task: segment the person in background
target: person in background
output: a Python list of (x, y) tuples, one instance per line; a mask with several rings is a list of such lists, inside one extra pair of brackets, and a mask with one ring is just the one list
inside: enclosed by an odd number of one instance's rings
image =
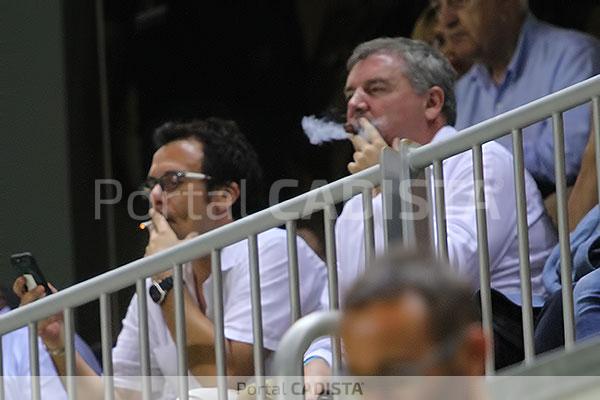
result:
[[(380, 259), (356, 281), (345, 302), (340, 330), (348, 372), (352, 375), (363, 376), (482, 376), (485, 372), (485, 361), (488, 345), (468, 282), (459, 279), (449, 266), (426, 256), (394, 251), (389, 255)], [(427, 397), (416, 396), (410, 398), (474, 398), (469, 393), (475, 387), (467, 387), (453, 383), (439, 387), (421, 384), (418, 388), (420, 396), (428, 393)], [(432, 396), (434, 390), (445, 390), (437, 396)]]
[[(29, 342), (28, 327), (22, 328), (2, 335), (2, 357), (4, 382), (5, 398), (11, 400), (29, 399), (31, 395), (29, 348)], [(47, 399), (58, 400), (67, 399), (67, 395), (58, 375), (50, 355), (40, 339), (38, 339), (40, 382), (40, 389), (42, 400)], [(89, 346), (76, 334), (75, 345), (78, 350), (97, 373), (101, 373), (100, 366)], [(0, 315), (6, 314), (12, 309), (18, 307), (18, 299), (11, 292), (0, 286)]]
[[(460, 130), (589, 78), (600, 73), (600, 43), (587, 34), (559, 28), (540, 21), (528, 11), (528, 0), (434, 0), (430, 3), (437, 11), (441, 28), (445, 36), (458, 35), (468, 36), (476, 45), (475, 64), (456, 84), (457, 110), (456, 128)], [(552, 121), (547, 119), (524, 129), (524, 142), (525, 164), (545, 196), (553, 192), (555, 183)], [(582, 156), (590, 130), (590, 109), (586, 104), (563, 113), (564, 117), (567, 180), (570, 185), (574, 182), (579, 170)], [(512, 152), (512, 141), (509, 135), (497, 140)]]
[(429, 44), (438, 49), (447, 57), (459, 78), (465, 74), (470, 69), (474, 62), (473, 58), (476, 52), (476, 44), (470, 37), (462, 32), (455, 32), (451, 34), (445, 34), (445, 32), (440, 26), (438, 19), (437, 11), (433, 6), (428, 6), (421, 14), (416, 22), (411, 35), (411, 39), (421, 40)]

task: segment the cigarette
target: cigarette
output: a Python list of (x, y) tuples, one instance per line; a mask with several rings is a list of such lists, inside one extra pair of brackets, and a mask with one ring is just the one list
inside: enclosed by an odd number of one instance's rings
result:
[(153, 225), (152, 219), (147, 221), (143, 222), (138, 225), (140, 226), (138, 226), (140, 230), (150, 229)]
[(348, 122), (343, 125), (344, 130), (348, 133), (353, 134), (358, 134), (359, 132), (357, 128), (357, 127), (354, 126), (354, 124)]
[(347, 122), (343, 126), (344, 129), (347, 133), (360, 136), (364, 138), (366, 138), (366, 136), (364, 132), (364, 130), (359, 124), (355, 124)]

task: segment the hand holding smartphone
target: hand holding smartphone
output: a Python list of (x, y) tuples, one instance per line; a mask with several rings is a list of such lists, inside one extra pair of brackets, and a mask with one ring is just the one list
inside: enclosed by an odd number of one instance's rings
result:
[(30, 291), (34, 289), (39, 285), (44, 286), (46, 295), (53, 294), (49, 287), (47, 281), (39, 268), (35, 259), (32, 254), (28, 252), (23, 253), (20, 253), (11, 255), (11, 263), (20, 275), (24, 276), (26, 282), (27, 290)]

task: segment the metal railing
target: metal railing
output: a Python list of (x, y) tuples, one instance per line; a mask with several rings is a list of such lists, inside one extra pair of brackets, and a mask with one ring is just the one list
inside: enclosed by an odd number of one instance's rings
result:
[[(374, 254), (373, 217), (371, 208), (372, 190), (381, 180), (379, 166), (374, 166), (360, 173), (347, 177), (214, 230), (161, 252), (127, 264), (0, 316), (0, 336), (29, 324), (30, 369), (33, 376), (39, 376), (39, 368), (36, 321), (61, 312), (64, 316), (66, 338), (65, 342), (67, 374), (66, 387), (70, 399), (76, 398), (75, 377), (75, 362), (73, 308), (95, 300), (100, 300), (100, 308), (105, 397), (111, 400), (114, 396), (113, 370), (111, 350), (113, 340), (111, 336), (110, 295), (135, 283), (138, 305), (140, 359), (143, 399), (151, 397), (149, 332), (145, 278), (173, 267), (175, 301), (177, 360), (179, 380), (178, 394), (181, 399), (188, 399), (188, 373), (185, 342), (185, 322), (183, 302), (182, 264), (210, 254), (212, 267), (216, 365), (219, 399), (227, 399), (226, 361), (223, 306), (223, 293), (220, 251), (226, 247), (242, 240), (248, 239), (253, 320), (254, 342), (254, 366), (257, 382), (262, 382), (265, 373), (262, 343), (262, 332), (257, 234), (285, 224), (287, 236), (291, 315), (291, 322), (301, 317), (297, 244), (296, 239), (296, 220), (324, 210), (330, 309), (338, 307), (337, 283), (337, 268), (334, 226), (336, 214), (335, 204), (360, 194), (366, 203), (364, 216), (366, 252), (367, 258)], [(32, 397), (36, 400), (40, 399), (40, 379), (32, 379)], [(341, 357), (339, 339), (333, 345), (335, 367), (339, 366)]]
[[(434, 202), (429, 220), (404, 219), (399, 226), (402, 242), (408, 246), (427, 248), (432, 243), (431, 236), (434, 230), (438, 237), (436, 251), (441, 258), (448, 259), (448, 252), (442, 160), (472, 149), (475, 186), (475, 200), (477, 204), (485, 204), (482, 148), (483, 144), (509, 134), (513, 135), (513, 149), (515, 197), (517, 213), (523, 329), (525, 358), (523, 367), (533, 366), (536, 360), (533, 336), (533, 316), (527, 214), (525, 190), (522, 128), (551, 116), (554, 130), (559, 239), (561, 256), (561, 276), (564, 311), (565, 350), (570, 353), (574, 346), (574, 319), (571, 270), (572, 266), (567, 219), (566, 183), (564, 161), (564, 132), (562, 124), (562, 112), (591, 100), (596, 149), (596, 165), (600, 191), (600, 79), (599, 75), (461, 131), (451, 138), (443, 141), (418, 147), (404, 143), (398, 153), (386, 149), (382, 158), (383, 171), (402, 170), (395, 180), (417, 179), (427, 175), (427, 168), (432, 167), (433, 178), (436, 182), (433, 188), (428, 188), (427, 196), (433, 194)], [(309, 320), (314, 326), (308, 326), (306, 321), (299, 327), (292, 327), (286, 336), (286, 350), (276, 352), (275, 366), (282, 375), (293, 375), (298, 373), (295, 363), (307, 349), (302, 344), (309, 343), (318, 336), (304, 337), (310, 332), (319, 332), (320, 337), (327, 326), (331, 335), (337, 328), (331, 321), (334, 316), (325, 314)], [(487, 225), (485, 207), (478, 207), (476, 218), (477, 223), (482, 305), (482, 322), (491, 339), (492, 325), (491, 292), (489, 272), (489, 257), (487, 243)], [(410, 212), (413, 205), (405, 194), (396, 197), (398, 202), (388, 201), (387, 215), (398, 215), (402, 212)], [(493, 354), (489, 354), (486, 363), (486, 372), (491, 375), (494, 370)], [(393, 187), (386, 192), (391, 196), (398, 185), (398, 181), (393, 181)], [(411, 195), (424, 195), (416, 192), (419, 188), (411, 187)], [(297, 350), (296, 354), (290, 353), (289, 349)]]
[[(447, 252), (446, 222), (444, 218), (442, 161), (470, 149), (473, 155), (473, 176), (475, 183), (475, 201), (478, 205), (476, 214), (481, 287), (483, 327), (489, 333), (493, 332), (492, 319), (489, 257), (487, 237), (487, 220), (485, 206), (482, 145), (507, 135), (513, 135), (513, 153), (517, 217), (521, 292), (525, 363), (532, 363), (535, 358), (531, 283), (526, 198), (525, 192), (522, 129), (534, 123), (551, 117), (553, 124), (556, 187), (557, 199), (564, 329), (566, 350), (572, 350), (575, 338), (572, 286), (572, 264), (567, 216), (567, 189), (566, 184), (563, 113), (572, 108), (591, 101), (594, 131), (596, 144), (600, 137), (600, 75), (589, 79), (463, 130), (448, 140), (412, 149), (408, 148), (401, 149), (400, 156), (406, 159), (413, 175), (423, 174), (426, 168), (432, 167), (436, 184), (435, 209), (443, 213), (437, 219), (440, 248)], [(487, 363), (487, 372), (492, 374), (494, 363), (490, 356)], [(408, 245), (416, 245), (416, 238), (413, 236), (404, 241)], [(600, 162), (597, 162), (598, 179), (600, 180)], [(418, 221), (413, 224), (423, 224)]]
[[(138, 297), (140, 360), (142, 375), (142, 392), (145, 399), (151, 396), (149, 333), (145, 278), (169, 268), (173, 268), (176, 303), (176, 337), (180, 398), (188, 398), (183, 297), (182, 264), (210, 254), (212, 267), (216, 362), (218, 378), (219, 399), (227, 399), (226, 362), (220, 250), (234, 243), (248, 239), (254, 334), (254, 368), (259, 383), (264, 373), (261, 325), (259, 264), (257, 246), (257, 234), (285, 224), (287, 232), (292, 322), (300, 317), (299, 280), (296, 241), (296, 220), (320, 211), (324, 211), (326, 261), (328, 273), (330, 307), (336, 309), (339, 303), (337, 289), (337, 266), (335, 242), (335, 205), (360, 193), (363, 203), (365, 265), (375, 252), (372, 202), (372, 188), (381, 184), (382, 191), (385, 249), (394, 240), (401, 239), (404, 245), (432, 249), (434, 229), (437, 236), (437, 250), (440, 257), (448, 258), (448, 252), (443, 183), (442, 161), (461, 152), (472, 150), (473, 158), (476, 203), (485, 205), (482, 144), (508, 134), (514, 135), (514, 162), (521, 278), (521, 285), (526, 362), (531, 363), (534, 358), (533, 345), (533, 324), (527, 224), (521, 128), (551, 116), (554, 124), (556, 171), (563, 293), (566, 349), (572, 349), (574, 341), (571, 265), (566, 205), (566, 183), (564, 165), (564, 133), (562, 127), (562, 111), (592, 100), (597, 150), (600, 144), (600, 75), (462, 131), (454, 137), (443, 142), (416, 147), (403, 143), (399, 152), (387, 148), (383, 154), (381, 164), (302, 195), (202, 235), (159, 253), (133, 262), (66, 289), (0, 317), (0, 336), (28, 324), (31, 332), (36, 332), (36, 321), (60, 312), (64, 313), (66, 340), (67, 390), (70, 398), (76, 398), (74, 375), (75, 364), (73, 308), (91, 301), (100, 300), (101, 307), (103, 368), (109, 376), (104, 381), (106, 399), (113, 396), (110, 313), (109, 301), (111, 294), (135, 283)], [(491, 296), (486, 212), (484, 207), (478, 207), (476, 214), (481, 285), (483, 322), (486, 330), (492, 332)], [(428, 167), (432, 167), (434, 187), (409, 187), (410, 194), (436, 200), (430, 206), (429, 218), (424, 220), (400, 219), (401, 213), (412, 212), (415, 206), (401, 191), (401, 183), (431, 176)], [(32, 333), (30, 337), (31, 371), (34, 376), (39, 370), (37, 352), (37, 336)], [(334, 371), (338, 371), (341, 357), (338, 340), (333, 343)], [(32, 379), (33, 399), (39, 399), (39, 379)], [(493, 359), (490, 355), (487, 366), (490, 374), (493, 370)]]

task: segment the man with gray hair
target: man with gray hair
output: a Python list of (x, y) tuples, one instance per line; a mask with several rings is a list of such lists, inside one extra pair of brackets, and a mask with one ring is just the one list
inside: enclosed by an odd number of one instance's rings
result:
[[(437, 9), (441, 29), (446, 36), (467, 38), (476, 44), (475, 65), (457, 82), (456, 91), (459, 106), (456, 127), (462, 129), (520, 106), (596, 75), (600, 73), (600, 43), (592, 37), (583, 33), (556, 27), (541, 21), (528, 11), (528, 0), (434, 0), (431, 5)], [(524, 148), (525, 164), (544, 194), (554, 193), (554, 147), (551, 121), (545, 120), (524, 129)], [(567, 182), (573, 183), (579, 171), (582, 157), (590, 130), (590, 109), (588, 105), (582, 105), (564, 113)], [(510, 136), (502, 137), (498, 142), (510, 150), (512, 146)]]
[[(351, 138), (355, 151), (353, 161), (348, 164), (350, 172), (355, 173), (379, 162), (380, 150), (386, 146), (396, 147), (400, 139), (408, 139), (420, 145), (443, 142), (457, 133), (451, 125), (455, 122), (456, 104), (453, 91), (454, 73), (448, 61), (436, 50), (422, 42), (401, 38), (380, 38), (358, 45), (348, 61), (348, 74), (345, 90), (347, 102), (347, 124), (356, 131), (363, 130), (364, 136), (354, 134)], [(508, 151), (492, 141), (483, 146), (483, 153), (491, 283), (497, 297), (509, 314), (507, 326), (500, 326), (496, 334), (507, 333), (507, 338), (495, 338), (497, 367), (507, 366), (523, 357), (521, 336), (513, 334), (521, 329), (520, 310), (521, 305), (516, 211), (512, 157)], [(449, 259), (451, 265), (470, 282), (474, 292), (479, 286), (479, 269), (472, 153), (468, 151), (447, 159), (443, 164)], [(364, 269), (363, 214), (361, 197), (357, 196), (347, 202), (336, 224), (336, 240), (341, 298), (346, 298), (350, 287)], [(542, 307), (546, 294), (541, 278), (543, 263), (556, 242), (555, 234), (543, 207), (541, 196), (531, 176), (526, 172), (527, 217), (530, 241), (531, 281), (535, 307)], [(381, 253), (383, 249), (383, 224), (381, 195), (377, 194), (373, 199), (376, 252)]]

